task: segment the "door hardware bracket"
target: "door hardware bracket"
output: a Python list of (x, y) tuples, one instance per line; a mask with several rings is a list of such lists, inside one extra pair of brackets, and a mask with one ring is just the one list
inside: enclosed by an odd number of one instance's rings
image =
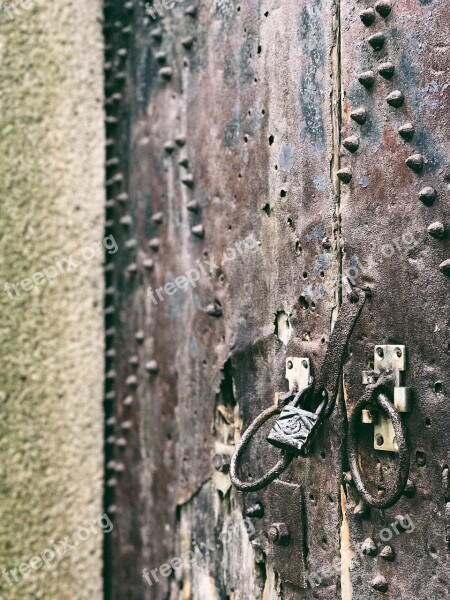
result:
[[(376, 345), (374, 351), (374, 367), (373, 371), (363, 371), (362, 376), (362, 382), (364, 385), (375, 384), (381, 374), (391, 374), (394, 378), (394, 406), (399, 413), (408, 413), (412, 411), (411, 389), (403, 385), (403, 376), (406, 369), (406, 347), (403, 345)], [(365, 424), (374, 424), (374, 448), (378, 450), (398, 453), (398, 446), (395, 437), (395, 433), (391, 419), (384, 414), (370, 409), (366, 409), (362, 411), (362, 422)]]
[[(312, 384), (313, 380), (311, 373), (310, 358), (294, 357), (287, 357), (285, 363), (286, 367), (285, 376), (289, 384), (289, 391), (298, 391), (304, 389)], [(278, 406), (281, 397), (286, 396), (286, 392), (275, 392), (275, 402)]]
[(289, 389), (301, 390), (309, 386), (312, 382), (310, 363), (309, 358), (288, 357), (286, 360), (286, 378), (289, 383)]

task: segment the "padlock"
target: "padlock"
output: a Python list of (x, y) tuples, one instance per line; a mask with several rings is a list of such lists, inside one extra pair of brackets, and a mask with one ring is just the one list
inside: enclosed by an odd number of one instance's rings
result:
[(296, 455), (304, 455), (308, 453), (311, 443), (315, 436), (319, 426), (323, 419), (323, 415), (327, 404), (327, 396), (325, 390), (323, 393), (323, 399), (314, 413), (297, 406), (308, 396), (311, 389), (308, 388), (298, 393), (292, 403), (284, 407), (267, 438), (271, 444), (289, 453)]

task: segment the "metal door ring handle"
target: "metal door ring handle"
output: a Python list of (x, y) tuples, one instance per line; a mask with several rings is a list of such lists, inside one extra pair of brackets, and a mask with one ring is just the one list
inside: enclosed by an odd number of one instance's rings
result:
[(294, 458), (294, 454), (283, 453), (282, 457), (275, 466), (259, 479), (251, 482), (244, 482), (238, 476), (238, 468), (242, 454), (253, 435), (259, 430), (261, 426), (273, 416), (281, 412), (282, 407), (275, 405), (264, 410), (252, 423), (243, 434), (241, 440), (237, 445), (231, 460), (230, 469), (231, 482), (238, 490), (248, 492), (260, 490), (268, 485), (282, 474), (288, 467)]
[[(406, 442), (404, 428), (400, 415), (385, 393), (378, 386), (368, 390), (356, 404), (349, 420), (347, 449), (350, 467), (355, 485), (361, 495), (370, 506), (380, 509), (385, 509), (394, 505), (401, 497), (405, 489), (409, 475), (410, 459)], [(379, 406), (392, 420), (399, 452), (399, 466), (395, 486), (390, 495), (377, 498), (370, 493), (363, 482), (358, 461), (358, 432), (363, 408), (371, 402), (376, 402)]]

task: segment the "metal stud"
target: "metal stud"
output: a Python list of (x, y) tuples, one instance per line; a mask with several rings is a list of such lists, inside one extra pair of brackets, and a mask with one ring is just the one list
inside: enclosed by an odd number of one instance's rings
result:
[(128, 396), (123, 400), (123, 405), (127, 407), (131, 406), (134, 400), (132, 395)]
[(186, 205), (187, 210), (195, 213), (199, 211), (199, 205), (197, 201), (193, 200), (191, 201), (189, 201)]
[(127, 446), (127, 440), (124, 438), (122, 437), (117, 439), (116, 444), (119, 447), (123, 448)]
[(143, 342), (145, 338), (145, 335), (143, 331), (142, 330), (138, 330), (140, 331), (136, 332), (135, 337), (136, 341), (141, 342)]
[(220, 453), (219, 453), (214, 456), (213, 461), (213, 465), (214, 469), (220, 472), (224, 473), (228, 473), (230, 468), (230, 456), (226, 454)]
[(134, 424), (130, 421), (125, 421), (121, 423), (121, 429), (125, 431), (127, 431), (131, 429), (133, 425)]
[(113, 389), (105, 394), (105, 400), (108, 401), (114, 401), (116, 396), (115, 392)]
[(111, 478), (106, 481), (106, 486), (110, 488), (114, 488), (117, 484), (118, 482), (116, 478)]
[(387, 0), (379, 0), (375, 5), (375, 9), (383, 18), (387, 18), (391, 12), (392, 11), (392, 7), (391, 3)]
[(208, 305), (206, 309), (207, 314), (210, 316), (218, 318), (222, 316), (223, 312), (221, 306), (217, 303), (216, 302)]
[(148, 372), (154, 374), (158, 373), (159, 369), (158, 365), (156, 360), (151, 360), (146, 363), (145, 367)]
[(444, 261), (439, 265), (440, 272), (441, 271), (444, 275), (449, 276), (450, 276), (450, 259), (448, 259)]
[(130, 375), (126, 380), (126, 386), (129, 387), (137, 387), (138, 383), (138, 380), (136, 376), (134, 375)]
[(186, 142), (186, 138), (184, 136), (180, 135), (175, 138), (175, 140), (176, 144), (180, 147), (181, 147), (185, 146)]
[(183, 184), (190, 188), (192, 188), (194, 185), (194, 178), (192, 174), (186, 174), (181, 180)]
[(277, 545), (285, 546), (289, 545), (290, 539), (290, 533), (288, 528), (285, 523), (273, 523), (270, 527), (268, 531), (268, 536), (269, 540)]
[(129, 199), (129, 197), (127, 193), (125, 192), (123, 192), (119, 194), (116, 199), (120, 202), (123, 203), (127, 202)]
[(395, 67), (393, 63), (391, 62), (383, 62), (385, 63), (381, 63), (378, 67), (378, 71), (380, 75), (384, 78), (390, 80), (393, 76), (395, 71)]
[(128, 361), (129, 365), (135, 367), (139, 365), (139, 358), (137, 355), (133, 355)]
[(108, 328), (105, 332), (105, 337), (108, 339), (113, 338), (116, 334), (116, 328), (112, 327), (113, 328)]
[(166, 153), (171, 154), (172, 154), (175, 149), (175, 146), (172, 141), (167, 141), (164, 145), (164, 149)]
[(107, 508), (107, 512), (112, 518), (117, 512), (117, 506), (115, 505), (111, 505)]
[(374, 22), (376, 17), (376, 14), (373, 8), (369, 8), (364, 10), (360, 13), (360, 18), (363, 24), (367, 27), (371, 26)]
[(193, 37), (185, 37), (181, 42), (181, 43), (186, 50), (190, 50), (192, 48), (194, 41)]
[(153, 259), (149, 258), (146, 258), (143, 262), (144, 269), (151, 270), (154, 268), (154, 263)]
[(163, 32), (162, 29), (158, 28), (156, 29), (154, 29), (150, 34), (150, 35), (154, 41), (159, 42), (161, 41), (163, 36)]
[(163, 67), (159, 70), (159, 74), (164, 80), (168, 81), (172, 79), (173, 73), (173, 69), (170, 67)]
[(163, 213), (161, 212), (157, 212), (152, 216), (151, 221), (156, 224), (162, 224), (163, 220)]
[(352, 135), (348, 137), (343, 140), (343, 145), (349, 152), (354, 153), (358, 150), (359, 146), (359, 140), (357, 136)]
[(355, 508), (354, 511), (354, 515), (358, 517), (364, 518), (368, 518), (370, 515), (370, 508), (362, 499)]
[(125, 226), (130, 226), (132, 223), (132, 217), (129, 215), (125, 215), (120, 219), (120, 223)]
[(137, 246), (137, 242), (136, 239), (132, 238), (125, 242), (125, 247), (128, 249), (132, 249), (136, 247)]
[(398, 132), (399, 134), (404, 140), (409, 141), (413, 138), (415, 131), (414, 125), (409, 122), (399, 127)]
[(417, 153), (408, 157), (405, 162), (408, 167), (412, 170), (417, 173), (421, 172), (423, 170), (424, 162), (424, 158), (422, 154), (418, 153)]
[(389, 545), (385, 545), (382, 549), (379, 554), (380, 557), (385, 560), (391, 562), (395, 560), (395, 552), (393, 548)]
[(344, 482), (348, 485), (352, 484), (353, 482), (353, 477), (351, 471), (346, 471), (348, 472), (344, 472), (343, 476)]
[(385, 577), (381, 575), (378, 575), (372, 582), (372, 586), (375, 590), (383, 592), (385, 592), (388, 590), (388, 586), (387, 581)]
[(116, 423), (116, 419), (115, 417), (111, 417), (106, 420), (106, 426), (110, 427), (115, 425)]
[(189, 159), (187, 157), (183, 157), (179, 162), (178, 164), (183, 167), (187, 169), (189, 166)]
[(361, 125), (365, 123), (367, 118), (367, 111), (363, 108), (359, 108), (352, 111), (351, 110), (350, 116), (355, 122)]
[(115, 380), (116, 376), (116, 371), (112, 370), (110, 370), (105, 374), (105, 378), (107, 381), (111, 381)]
[(367, 40), (369, 44), (374, 50), (378, 51), (382, 49), (385, 43), (385, 35), (381, 33), (376, 33), (371, 36)]
[(119, 166), (119, 159), (118, 157), (114, 157), (106, 161), (106, 166), (107, 168)]
[(346, 184), (350, 183), (350, 182), (352, 178), (352, 173), (350, 169), (348, 168), (341, 168), (337, 173), (338, 178), (344, 183)]
[(154, 252), (158, 251), (160, 247), (160, 239), (158, 238), (153, 238), (149, 240), (148, 245)]
[(372, 538), (368, 538), (362, 543), (361, 548), (362, 551), (365, 555), (374, 557), (377, 553), (377, 546)]
[(428, 228), (428, 233), (433, 237), (437, 239), (444, 239), (446, 235), (445, 227), (443, 223), (439, 222), (433, 222)]
[(155, 57), (158, 63), (163, 64), (165, 63), (167, 58), (167, 54), (165, 52), (161, 51), (155, 54)]
[(404, 96), (402, 92), (398, 90), (395, 90), (388, 95), (386, 100), (389, 105), (396, 108), (403, 106), (405, 100)]
[(185, 14), (193, 18), (196, 17), (197, 13), (197, 10), (195, 6), (191, 5), (185, 9)]
[(403, 493), (403, 495), (407, 497), (408, 498), (412, 498), (415, 496), (416, 492), (416, 486), (414, 482), (412, 480), (408, 479), (405, 487)]
[(136, 273), (138, 269), (137, 264), (133, 262), (129, 265), (128, 266), (126, 270), (127, 270), (127, 273), (132, 274)]
[(430, 186), (428, 186), (419, 191), (419, 198), (426, 206), (430, 206), (434, 203), (437, 198), (437, 193), (435, 189)]
[(195, 237), (199, 238), (203, 238), (204, 236), (204, 228), (202, 224), (200, 224), (191, 228), (191, 232)]
[(373, 71), (369, 70), (364, 72), (363, 72), (358, 76), (358, 80), (362, 85), (368, 89), (372, 87), (374, 83), (375, 79), (375, 76)]

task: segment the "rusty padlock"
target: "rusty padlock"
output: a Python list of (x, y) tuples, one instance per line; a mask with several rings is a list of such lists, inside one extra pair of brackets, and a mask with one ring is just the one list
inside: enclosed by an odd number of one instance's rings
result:
[(271, 444), (287, 452), (298, 456), (307, 454), (319, 427), (322, 422), (328, 398), (326, 391), (322, 392), (322, 401), (314, 412), (309, 411), (299, 406), (303, 403), (310, 397), (312, 390), (311, 386), (297, 393), (292, 403), (284, 407), (268, 436), (267, 439)]

